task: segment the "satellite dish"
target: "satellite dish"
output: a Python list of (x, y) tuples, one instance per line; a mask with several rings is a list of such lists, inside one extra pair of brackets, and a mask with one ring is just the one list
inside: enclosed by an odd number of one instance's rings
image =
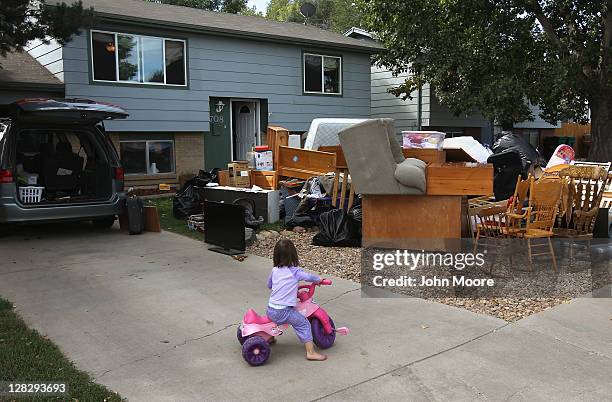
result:
[(316, 8), (314, 4), (308, 2), (304, 2), (301, 6), (300, 8), (300, 12), (302, 16), (303, 16), (307, 19), (311, 17), (315, 14), (316, 10)]

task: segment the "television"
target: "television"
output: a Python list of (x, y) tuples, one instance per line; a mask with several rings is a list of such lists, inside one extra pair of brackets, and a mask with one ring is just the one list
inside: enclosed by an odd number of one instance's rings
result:
[(212, 201), (204, 201), (204, 225), (205, 243), (213, 245), (209, 250), (229, 255), (234, 255), (243, 254), (246, 248), (245, 235), (245, 210), (244, 206)]

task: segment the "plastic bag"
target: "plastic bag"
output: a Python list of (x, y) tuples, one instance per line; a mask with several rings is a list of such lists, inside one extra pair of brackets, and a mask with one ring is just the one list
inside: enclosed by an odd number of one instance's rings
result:
[(493, 188), (496, 201), (504, 200), (510, 198), (514, 192), (518, 176), (521, 175), (525, 178), (527, 177), (527, 172), (523, 166), (523, 162), (519, 153), (515, 150), (510, 150), (510, 149), (490, 156), (487, 161), (488, 163), (492, 163), (494, 168), (494, 173)]
[(202, 214), (203, 192), (205, 185), (213, 181), (214, 175), (211, 173), (200, 170), (199, 175), (189, 180), (185, 184), (175, 195), (173, 199), (173, 216), (178, 219), (184, 219), (191, 215)]
[(498, 154), (510, 150), (516, 151), (519, 155), (523, 163), (523, 169), (527, 169), (531, 166), (535, 167), (540, 166), (545, 164), (537, 149), (532, 146), (524, 136), (509, 131), (505, 132), (502, 132), (502, 136), (495, 142), (492, 149), (494, 154)]
[(361, 226), (346, 211), (339, 209), (323, 212), (320, 216), (319, 232), (312, 238), (312, 245), (325, 246), (348, 247), (357, 247), (361, 245), (361, 238), (359, 234), (357, 226)]

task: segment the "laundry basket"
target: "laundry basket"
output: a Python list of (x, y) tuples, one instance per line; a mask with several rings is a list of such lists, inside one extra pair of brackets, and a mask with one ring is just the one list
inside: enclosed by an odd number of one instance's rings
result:
[(36, 203), (41, 203), (43, 191), (45, 187), (31, 186), (26, 186), (24, 187), (19, 187), (19, 195), (22, 202), (27, 204)]

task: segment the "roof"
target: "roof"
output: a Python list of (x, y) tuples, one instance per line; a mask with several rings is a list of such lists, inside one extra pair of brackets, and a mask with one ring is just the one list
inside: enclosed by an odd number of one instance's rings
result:
[[(159, 27), (213, 34), (245, 37), (254, 39), (314, 46), (319, 46), (348, 49), (360, 52), (375, 53), (382, 50), (382, 46), (375, 42), (366, 42), (347, 37), (338, 33), (297, 23), (271, 21), (265, 18), (209, 11), (173, 5), (163, 4), (140, 0), (82, 0), (84, 7), (93, 7), (98, 19), (118, 20), (130, 24), (145, 24), (150, 27), (152, 22)], [(55, 0), (51, 2), (57, 4), (66, 0)]]
[(6, 57), (0, 56), (0, 86), (5, 87), (23, 88), (25, 87), (52, 90), (54, 89), (63, 91), (63, 83), (43, 66), (27, 52), (16, 52), (8, 53)]

